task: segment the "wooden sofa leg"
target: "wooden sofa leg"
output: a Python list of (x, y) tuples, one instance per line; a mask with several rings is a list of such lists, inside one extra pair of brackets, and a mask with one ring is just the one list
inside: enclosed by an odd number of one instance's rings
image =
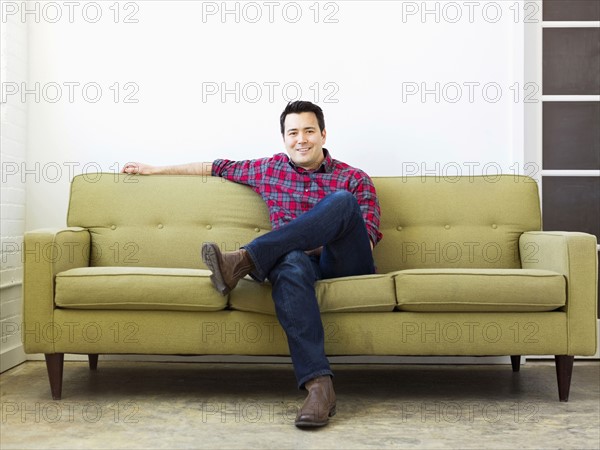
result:
[(555, 362), (558, 386), (559, 394), (559, 400), (562, 402), (568, 402), (571, 380), (572, 372), (574, 360), (574, 356), (562, 355), (555, 355)]
[(511, 359), (512, 371), (515, 372), (519, 372), (520, 368), (521, 355), (511, 355), (510, 357)]
[(53, 400), (60, 400), (62, 393), (62, 385), (64, 358), (64, 353), (55, 353), (53, 354), (45, 354), (46, 365), (49, 379), (52, 396)]
[(89, 369), (93, 371), (97, 370), (98, 359), (99, 355), (97, 354), (90, 354), (88, 355), (89, 363)]

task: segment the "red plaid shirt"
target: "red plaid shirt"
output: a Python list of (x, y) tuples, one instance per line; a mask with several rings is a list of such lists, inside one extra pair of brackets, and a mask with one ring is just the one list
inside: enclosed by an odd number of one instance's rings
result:
[(219, 176), (234, 182), (248, 185), (264, 199), (270, 212), (270, 222), (275, 230), (309, 210), (319, 201), (327, 195), (338, 190), (350, 191), (358, 201), (369, 236), (374, 246), (383, 236), (379, 231), (380, 217), (380, 208), (374, 186), (369, 176), (363, 171), (331, 158), (327, 150), (323, 149), (325, 158), (318, 170), (311, 171), (295, 166), (286, 154), (282, 153), (267, 158), (239, 161), (220, 159), (214, 161), (212, 167), (212, 176)]

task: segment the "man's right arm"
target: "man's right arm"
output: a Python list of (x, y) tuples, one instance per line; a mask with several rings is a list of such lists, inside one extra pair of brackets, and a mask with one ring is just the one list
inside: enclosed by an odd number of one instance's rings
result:
[(155, 166), (138, 162), (127, 162), (124, 166), (121, 172), (129, 174), (152, 175), (163, 174), (186, 175), (197, 175), (210, 176), (212, 173), (212, 162), (196, 162), (177, 165), (161, 166)]

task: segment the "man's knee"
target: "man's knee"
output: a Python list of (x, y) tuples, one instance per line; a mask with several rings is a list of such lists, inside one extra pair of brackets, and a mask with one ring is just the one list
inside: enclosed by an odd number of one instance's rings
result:
[(288, 275), (297, 278), (303, 278), (316, 279), (315, 271), (310, 257), (304, 252), (304, 251), (296, 250), (286, 254), (280, 258), (271, 272), (269, 277), (272, 282), (283, 275), (284, 276)]
[(359, 206), (357, 200), (351, 192), (344, 190), (340, 190), (332, 193), (327, 196), (334, 203), (336, 208), (346, 211), (354, 209), (359, 209)]
[(299, 250), (295, 250), (288, 253), (281, 257), (277, 264), (279, 266), (288, 270), (299, 270), (303, 271), (308, 269), (312, 269), (312, 265), (310, 257), (303, 251)]
[(354, 195), (350, 192), (346, 190), (338, 190), (328, 195), (332, 198), (336, 199), (337, 201), (344, 202), (349, 202), (356, 201)]

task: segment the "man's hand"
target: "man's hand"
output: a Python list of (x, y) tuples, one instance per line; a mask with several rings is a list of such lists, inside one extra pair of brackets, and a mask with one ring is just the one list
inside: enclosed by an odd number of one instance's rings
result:
[(155, 173), (155, 166), (138, 162), (127, 162), (124, 166), (121, 172), (123, 173), (132, 174), (149, 175)]
[(323, 248), (322, 246), (315, 249), (309, 250), (304, 252), (309, 256), (316, 255), (321, 255)]

